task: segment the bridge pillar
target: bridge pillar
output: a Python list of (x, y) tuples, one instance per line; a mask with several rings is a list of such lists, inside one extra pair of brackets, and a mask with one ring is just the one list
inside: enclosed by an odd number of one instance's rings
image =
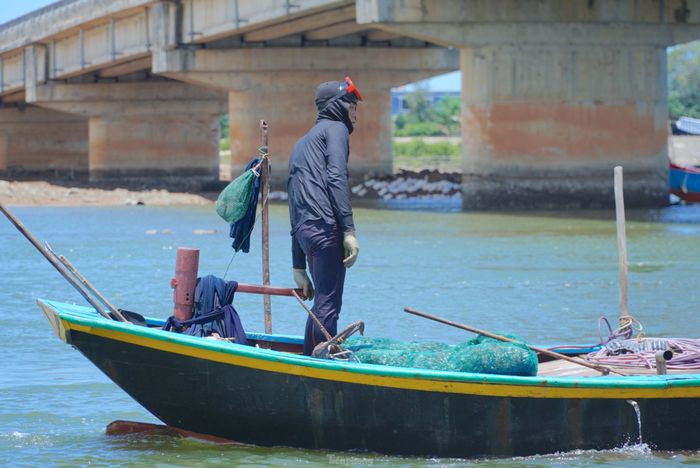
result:
[(668, 202), (667, 169), (667, 119), (665, 69), (665, 52), (663, 48), (636, 46), (595, 47), (512, 44), (461, 49), (462, 90), (463, 174), (463, 202), (466, 209), (549, 207), (586, 207), (607, 206), (613, 203), (612, 168), (617, 165), (625, 167), (625, 190), (628, 206), (660, 206)]
[[(324, 81), (341, 80), (345, 77), (340, 70), (336, 75), (297, 76), (299, 82), (281, 90), (270, 91), (263, 88), (242, 91), (234, 90), (229, 93), (229, 109), (232, 169), (234, 175), (238, 174), (257, 151), (259, 144), (259, 120), (266, 119), (270, 126), (270, 144), (273, 187), (286, 190), (287, 168), (288, 158), (296, 142), (315, 124), (317, 113), (315, 102), (316, 86)], [(392, 169), (392, 143), (391, 90), (390, 86), (378, 86), (377, 81), (368, 76), (357, 73), (352, 77), (366, 99), (358, 108), (358, 121), (350, 139), (350, 152), (349, 170), (351, 181), (361, 181), (368, 174), (390, 173)]]
[(351, 180), (362, 180), (368, 173), (390, 173), (392, 169), (392, 153), (391, 88), (459, 68), (456, 51), (433, 48), (351, 48), (339, 50), (326, 47), (318, 48), (266, 48), (185, 51), (179, 50), (155, 52), (153, 60), (153, 71), (171, 78), (199, 85), (228, 90), (231, 139), (232, 171), (236, 176), (252, 156), (256, 156), (259, 143), (259, 119), (266, 119), (270, 126), (270, 145), (273, 189), (286, 189), (286, 176), (288, 159), (295, 143), (314, 125), (317, 113), (314, 101), (316, 88), (322, 81), (343, 80), (348, 73), (365, 97), (365, 103), (359, 106), (357, 127), (351, 137), (349, 169)]
[(527, 0), (516, 2), (495, 2), (488, 0), (408, 0), (400, 4), (386, 0), (357, 0), (357, 23), (369, 24), (387, 31), (459, 49), (462, 80), (463, 198), (466, 209), (610, 206), (613, 202), (613, 166), (625, 166), (625, 193), (627, 206), (660, 206), (668, 203), (667, 164), (667, 101), (665, 48), (673, 44), (700, 38), (700, 17), (695, 13), (700, 3), (696, 0), (677, 2), (618, 0), (579, 1)]
[(73, 177), (83, 175), (87, 172), (88, 162), (88, 124), (86, 119), (82, 117), (32, 106), (0, 107), (0, 173), (11, 175), (52, 175)]
[(69, 84), (49, 83), (32, 88), (26, 99), (39, 106), (83, 116), (89, 118), (89, 177), (91, 181), (122, 177), (184, 176), (191, 180), (209, 180), (218, 178), (219, 152), (219, 120), (225, 109), (225, 94), (209, 90), (202, 90), (184, 83), (170, 82), (143, 82), (139, 83), (125, 83)]

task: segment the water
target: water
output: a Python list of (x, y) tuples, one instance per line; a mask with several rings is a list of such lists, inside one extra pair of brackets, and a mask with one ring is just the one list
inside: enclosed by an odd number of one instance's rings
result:
[(631, 405), (635, 412), (638, 428), (638, 440), (637, 444), (639, 445), (643, 445), (642, 436), (642, 429), (641, 414), (638, 403), (634, 400), (627, 400), (627, 403)]
[[(357, 264), (348, 273), (341, 326), (362, 318), (366, 322), (368, 335), (402, 339), (439, 340), (455, 343), (471, 335), (403, 313), (403, 307), (409, 306), (486, 330), (513, 333), (537, 344), (598, 343), (597, 318), (603, 314), (614, 320), (618, 309), (618, 278), (614, 212), (540, 214), (534, 213), (506, 214), (361, 210), (355, 212), (361, 251)], [(84, 304), (82, 299), (8, 222), (0, 218), (0, 349), (3, 355), (0, 377), (0, 465), (17, 466), (127, 465), (131, 466), (288, 465), (323, 466), (408, 466), (477, 464), (485, 460), (415, 459), (368, 454), (213, 445), (191, 440), (162, 437), (105, 437), (103, 428), (116, 418), (153, 422), (157, 421), (122, 392), (77, 352), (57, 339), (34, 302), (40, 297)], [(174, 273), (175, 250), (179, 245), (201, 248), (200, 273), (224, 274), (232, 254), (226, 228), (210, 207), (156, 207), (80, 208), (17, 207), (13, 210), (40, 239), (49, 241), (119, 307), (165, 318), (173, 308), (169, 281)], [(697, 312), (700, 301), (700, 206), (678, 206), (660, 210), (628, 213), (628, 241), (630, 310), (650, 336), (700, 337)], [(523, 458), (487, 460), (491, 464), (510, 466), (563, 466), (574, 465), (651, 466), (673, 464), (700, 464), (700, 452), (657, 452), (639, 444), (608, 451), (583, 451)], [(291, 263), (286, 207), (271, 206), (271, 283), (282, 286), (292, 286)], [(290, 298), (273, 298), (273, 331), (301, 335), (307, 313)], [(256, 230), (253, 252), (234, 257), (228, 279), (260, 283), (259, 234)], [(262, 297), (238, 295), (236, 304), (247, 330), (263, 329)], [(218, 230), (214, 235), (196, 235), (194, 231)]]

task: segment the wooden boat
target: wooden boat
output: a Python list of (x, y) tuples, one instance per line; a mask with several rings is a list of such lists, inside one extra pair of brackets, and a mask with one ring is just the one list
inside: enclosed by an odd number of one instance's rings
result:
[(572, 367), (566, 363), (549, 362), (540, 367), (548, 370), (533, 378), (411, 369), (317, 359), (300, 355), (302, 338), (248, 333), (252, 346), (188, 336), (160, 330), (163, 320), (147, 319), (147, 327), (105, 319), (92, 308), (39, 299), (39, 305), (60, 339), (78, 350), (143, 407), (176, 431), (265, 446), (290, 446), (316, 449), (365, 450), (389, 454), (455, 457), (524, 455), (581, 449), (608, 449), (642, 441), (658, 450), (698, 449), (700, 442), (696, 426), (700, 416), (700, 374), (613, 376), (559, 376)]
[(700, 202), (700, 168), (696, 167), (685, 167), (670, 163), (669, 181), (671, 189), (671, 193), (688, 202)]

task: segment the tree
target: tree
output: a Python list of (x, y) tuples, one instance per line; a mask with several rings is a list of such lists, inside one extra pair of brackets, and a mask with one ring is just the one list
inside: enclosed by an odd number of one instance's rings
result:
[(669, 117), (674, 120), (682, 116), (700, 118), (700, 40), (690, 43), (674, 47), (669, 50), (668, 57), (668, 99)]
[(460, 127), (460, 99), (456, 97), (444, 96), (434, 106), (426, 89), (420, 87), (411, 93), (406, 95), (405, 100), (408, 112), (400, 114), (394, 118), (394, 131), (396, 136), (438, 136), (459, 135)]
[(229, 136), (230, 129), (229, 128), (229, 114), (225, 112), (220, 119), (220, 138), (228, 138)]
[(409, 108), (411, 113), (417, 122), (427, 122), (432, 120), (433, 114), (432, 103), (425, 88), (417, 88), (414, 92), (406, 96), (406, 103)]
[(445, 135), (452, 136), (456, 136), (460, 135), (461, 127), (461, 120), (460, 116), (461, 108), (461, 98), (454, 96), (444, 96), (435, 104), (433, 113), (435, 122), (442, 127)]

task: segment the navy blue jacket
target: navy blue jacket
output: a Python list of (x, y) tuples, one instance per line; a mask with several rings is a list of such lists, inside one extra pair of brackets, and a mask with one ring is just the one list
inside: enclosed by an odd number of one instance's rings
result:
[(319, 112), (316, 125), (296, 143), (289, 160), (289, 174), (287, 187), (292, 239), (292, 249), (293, 267), (301, 269), (306, 267), (305, 256), (294, 235), (303, 223), (311, 221), (321, 221), (333, 229), (338, 229), (343, 233), (355, 231), (351, 204), (348, 174), (349, 136), (353, 129), (348, 117), (348, 103), (338, 99)]

